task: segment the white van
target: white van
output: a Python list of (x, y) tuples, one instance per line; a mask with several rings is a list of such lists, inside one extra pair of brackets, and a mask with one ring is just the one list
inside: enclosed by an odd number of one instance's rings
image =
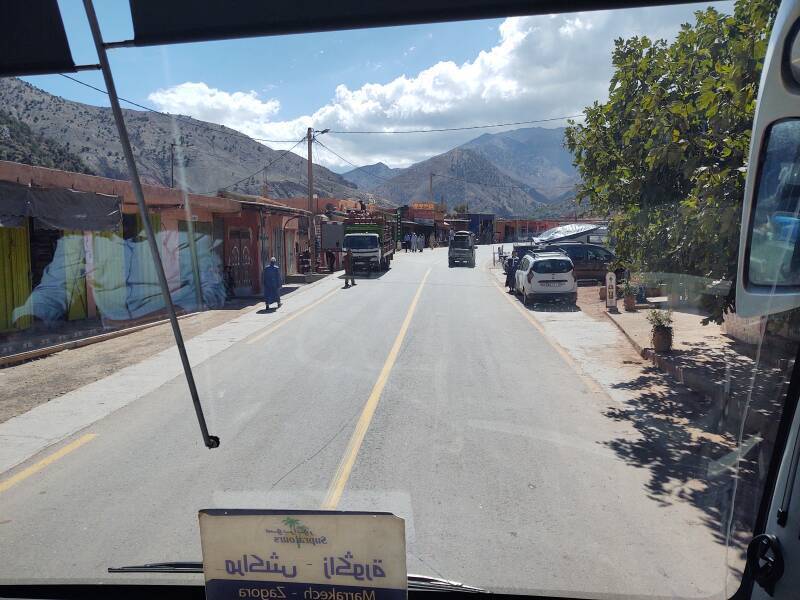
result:
[(548, 299), (562, 299), (574, 304), (577, 299), (577, 284), (574, 274), (574, 264), (567, 254), (559, 252), (541, 252), (528, 254), (523, 258), (516, 273), (516, 291), (521, 294), (525, 304)]

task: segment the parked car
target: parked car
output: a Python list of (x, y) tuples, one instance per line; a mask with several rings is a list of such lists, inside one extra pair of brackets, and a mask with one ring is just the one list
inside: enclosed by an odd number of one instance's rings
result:
[(534, 252), (523, 257), (515, 276), (515, 290), (522, 295), (524, 304), (547, 299), (563, 299), (574, 304), (577, 299), (577, 283), (574, 273), (574, 266), (572, 260), (562, 252)]
[[(548, 244), (541, 246), (540, 251), (560, 251), (566, 253), (572, 261), (574, 266), (574, 275), (577, 280), (594, 280), (604, 283), (609, 267), (616, 261), (616, 257), (612, 251), (600, 245), (581, 242), (566, 242)], [(618, 281), (623, 280), (625, 272), (620, 268), (615, 271)]]

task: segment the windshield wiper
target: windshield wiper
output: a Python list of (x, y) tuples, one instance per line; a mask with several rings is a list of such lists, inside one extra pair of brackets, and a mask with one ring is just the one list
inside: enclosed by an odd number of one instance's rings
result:
[[(203, 573), (203, 567), (202, 562), (184, 561), (186, 562), (161, 562), (108, 568), (108, 573)], [(469, 593), (488, 593), (488, 590), (441, 578), (422, 575), (408, 574), (408, 590), (438, 591), (455, 591)]]

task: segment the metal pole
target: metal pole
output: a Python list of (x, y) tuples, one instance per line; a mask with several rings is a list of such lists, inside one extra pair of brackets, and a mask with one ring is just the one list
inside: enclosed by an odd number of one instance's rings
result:
[(170, 155), (171, 177), (171, 182), (170, 187), (174, 189), (174, 149), (175, 145), (174, 143), (170, 143)]
[(316, 213), (313, 195), (313, 169), (312, 156), (313, 128), (309, 127), (307, 130), (307, 166), (308, 188), (308, 200), (309, 220), (308, 227), (309, 249), (310, 262), (309, 269), (312, 274), (315, 269), (316, 254), (315, 251), (315, 228), (314, 217)]
[(147, 211), (142, 187), (116, 90), (110, 66), (92, 0), (83, 0), (85, 10), (100, 63), (111, 106), (130, 177), (134, 195), (136, 199), (148, 240), (160, 286), (187, 382), (205, 445), (209, 448), (217, 448), (220, 443), (219, 437), (209, 434), (183, 339), (181, 333), (154, 233)]

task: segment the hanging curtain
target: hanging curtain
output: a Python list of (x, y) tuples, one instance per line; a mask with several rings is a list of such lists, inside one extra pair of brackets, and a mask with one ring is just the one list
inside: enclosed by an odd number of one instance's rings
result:
[(86, 319), (88, 315), (86, 280), (86, 268), (83, 232), (78, 230), (65, 230), (61, 242), (64, 246), (64, 276), (68, 320), (75, 320)]
[(0, 227), (0, 330), (24, 329), (30, 326), (32, 318), (28, 315), (19, 316), (15, 321), (12, 314), (15, 308), (25, 304), (31, 294), (30, 279), (30, 251), (28, 226), (26, 221), (23, 227)]

